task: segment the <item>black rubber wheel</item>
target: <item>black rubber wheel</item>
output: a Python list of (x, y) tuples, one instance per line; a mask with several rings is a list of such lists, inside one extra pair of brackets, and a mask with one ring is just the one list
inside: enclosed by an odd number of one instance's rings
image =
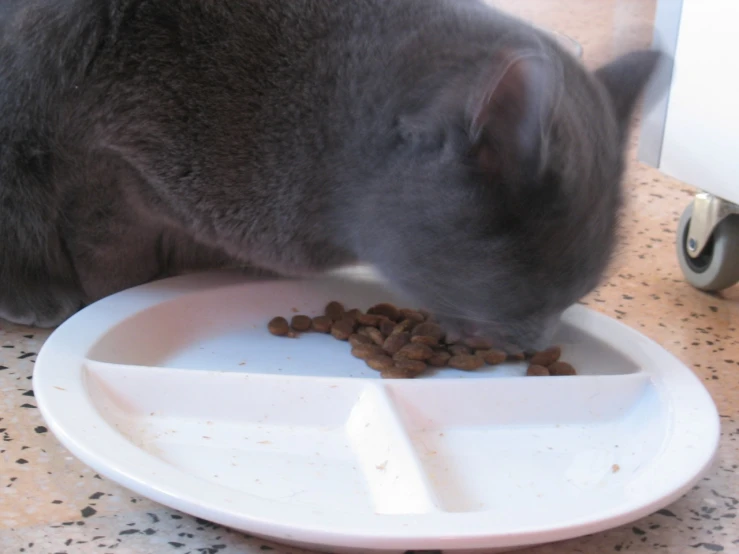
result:
[(679, 223), (676, 240), (677, 253), (680, 266), (687, 281), (696, 288), (706, 291), (715, 292), (728, 288), (739, 282), (739, 215), (730, 215), (718, 225), (700, 255), (695, 258), (689, 256), (687, 246), (688, 234), (693, 208), (692, 202), (684, 211)]

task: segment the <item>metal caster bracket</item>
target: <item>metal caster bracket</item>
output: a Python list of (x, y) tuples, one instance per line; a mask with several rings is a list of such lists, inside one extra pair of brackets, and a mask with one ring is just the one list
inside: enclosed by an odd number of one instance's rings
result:
[(716, 227), (728, 216), (734, 214), (739, 214), (739, 206), (705, 192), (701, 192), (695, 195), (693, 203), (693, 210), (688, 231), (688, 237), (685, 245), (688, 255), (692, 258), (697, 258), (702, 252)]

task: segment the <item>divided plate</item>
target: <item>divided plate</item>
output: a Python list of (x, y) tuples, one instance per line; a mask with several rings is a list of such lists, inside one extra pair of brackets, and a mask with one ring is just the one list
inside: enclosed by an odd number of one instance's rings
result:
[(709, 394), (692, 372), (657, 344), (614, 320), (577, 305), (566, 312), (556, 343), (563, 345), (563, 357), (581, 372), (573, 377), (524, 377), (525, 364), (507, 364), (470, 373), (444, 369), (415, 380), (384, 380), (349, 353), (349, 345), (325, 335), (306, 334), (295, 340), (270, 336), (265, 326), (274, 315), (319, 314), (330, 299), (364, 309), (383, 300), (405, 305), (368, 272), (353, 271), (314, 280), (254, 281), (232, 272), (192, 275), (155, 282), (111, 296), (81, 311), (54, 332), (39, 354), (34, 375), (34, 390), (43, 416), (64, 446), (99, 473), (146, 497), (203, 518), (279, 541), (326, 550), (501, 549), (569, 538), (626, 523), (667, 505), (688, 490), (713, 460), (719, 437), (718, 415)]

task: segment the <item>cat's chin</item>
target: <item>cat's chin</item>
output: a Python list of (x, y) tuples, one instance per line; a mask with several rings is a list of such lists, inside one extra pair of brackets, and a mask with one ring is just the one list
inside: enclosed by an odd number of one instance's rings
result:
[(269, 277), (288, 279), (313, 279), (323, 277), (333, 277), (337, 276), (351, 278), (365, 278), (370, 275), (376, 279), (383, 280), (381, 276), (375, 271), (373, 267), (365, 264), (355, 263), (357, 264), (348, 264), (336, 267), (322, 268), (299, 268), (292, 266), (282, 266), (263, 268), (243, 267), (242, 269), (250, 274), (263, 275)]
[(551, 346), (560, 320), (559, 316), (543, 317), (539, 326), (508, 324), (486, 325), (477, 324), (473, 321), (457, 317), (446, 317), (442, 315), (438, 319), (440, 324), (446, 333), (447, 339), (452, 342), (459, 342), (466, 339), (477, 339), (495, 349), (503, 351), (510, 355), (515, 355), (523, 353), (534, 353), (545, 349)]
[(390, 286), (388, 279), (384, 277), (378, 268), (370, 264), (358, 262), (353, 264), (349, 264), (326, 271), (323, 274), (331, 276), (335, 276), (357, 280), (386, 283)]

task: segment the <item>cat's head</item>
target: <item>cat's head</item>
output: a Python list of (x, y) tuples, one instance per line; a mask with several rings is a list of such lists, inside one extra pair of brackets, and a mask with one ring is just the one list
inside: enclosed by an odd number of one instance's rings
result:
[(511, 50), (505, 53), (468, 83), (452, 82), (442, 87), (430, 105), (398, 122), (403, 154), (391, 163), (393, 175), (383, 193), (372, 198), (372, 222), (376, 229), (366, 231), (377, 240), (364, 241), (369, 260), (394, 284), (449, 325), (494, 339), (497, 343), (532, 350), (546, 346), (563, 311), (598, 286), (614, 250), (622, 191), (624, 156), (631, 115), (644, 88), (664, 56), (654, 51), (638, 51), (625, 56), (591, 73), (569, 57)]

